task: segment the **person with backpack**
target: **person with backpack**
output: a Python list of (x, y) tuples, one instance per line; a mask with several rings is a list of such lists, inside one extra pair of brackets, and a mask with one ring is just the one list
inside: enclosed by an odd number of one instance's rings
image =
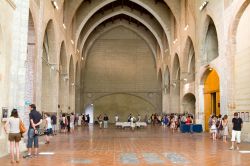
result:
[(36, 110), (36, 106), (35, 104), (32, 104), (29, 106), (30, 112), (29, 116), (30, 120), (30, 124), (28, 132), (28, 144), (27, 142), (28, 154), (25, 156), (23, 156), (24, 158), (31, 157), (31, 151), (34, 143), (35, 154), (34, 155), (36, 158), (38, 155), (39, 140), (38, 139), (39, 135), (38, 131), (42, 122), (42, 117), (40, 113)]
[(223, 115), (219, 114), (216, 124), (217, 129), (218, 133), (217, 136), (219, 140), (222, 136), (223, 129), (222, 120), (222, 116)]

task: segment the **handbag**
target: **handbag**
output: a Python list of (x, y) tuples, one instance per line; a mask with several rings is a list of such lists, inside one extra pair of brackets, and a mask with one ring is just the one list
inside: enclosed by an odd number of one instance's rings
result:
[(21, 135), (22, 134), (26, 132), (26, 129), (24, 124), (20, 119), (19, 127)]

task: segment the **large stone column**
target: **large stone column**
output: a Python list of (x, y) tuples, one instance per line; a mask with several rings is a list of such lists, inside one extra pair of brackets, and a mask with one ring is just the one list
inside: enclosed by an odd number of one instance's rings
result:
[[(16, 108), (18, 109), (20, 117), (24, 120), (26, 126), (28, 126), (29, 120), (28, 113), (30, 112), (26, 109), (25, 104), (26, 83), (25, 79), (26, 71), (27, 49), (27, 40), (28, 28), (29, 6), (29, 0), (23, 0), (21, 1), (16, 1), (16, 6), (17, 6), (14, 13), (12, 31), (12, 51), (10, 60), (9, 77), (10, 78), (9, 83), (9, 109)], [(25, 146), (25, 145), (22, 141), (20, 145), (21, 150), (24, 150)]]

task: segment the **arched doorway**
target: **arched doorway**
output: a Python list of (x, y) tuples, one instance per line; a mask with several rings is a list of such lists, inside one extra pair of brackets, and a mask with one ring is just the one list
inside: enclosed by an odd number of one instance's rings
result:
[(209, 129), (208, 123), (210, 115), (219, 115), (220, 113), (220, 82), (219, 77), (215, 69), (210, 68), (206, 73), (206, 77), (204, 81), (204, 104), (205, 122), (205, 130), (208, 131)]
[(184, 95), (182, 102), (183, 111), (186, 113), (188, 113), (194, 115), (195, 115), (195, 106), (196, 100), (195, 96), (191, 93), (188, 93)]
[[(85, 109), (85, 113), (84, 111), (85, 115), (88, 115), (90, 119), (90, 121), (91, 125), (94, 121), (94, 105), (92, 104), (88, 104)], [(97, 117), (96, 115), (95, 117)]]

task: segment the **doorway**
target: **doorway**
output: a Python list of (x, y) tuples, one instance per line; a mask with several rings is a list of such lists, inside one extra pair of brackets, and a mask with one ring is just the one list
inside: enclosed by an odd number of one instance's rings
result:
[(93, 104), (91, 104), (87, 105), (87, 107), (85, 109), (85, 115), (89, 115), (90, 119), (90, 123), (93, 124), (94, 119), (93, 115), (94, 117), (94, 113), (92, 112), (94, 112), (94, 108)]
[(219, 85), (220, 87), (219, 77), (217, 73), (214, 69), (210, 69), (210, 70), (204, 83), (204, 103), (205, 121), (205, 130), (208, 131), (209, 131), (209, 129), (208, 122), (211, 115), (217, 115), (217, 117), (220, 113), (220, 92)]

